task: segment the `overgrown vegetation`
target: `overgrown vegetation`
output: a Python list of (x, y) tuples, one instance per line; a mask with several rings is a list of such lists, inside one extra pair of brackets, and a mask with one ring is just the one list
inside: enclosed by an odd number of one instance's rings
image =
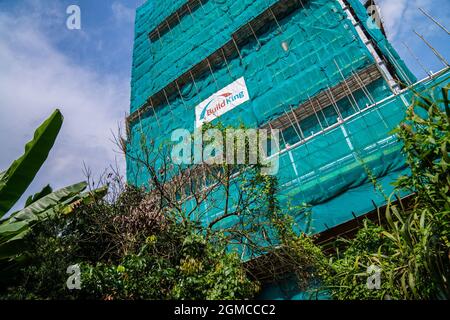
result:
[(25, 152), (19, 159), (15, 160), (7, 170), (0, 173), (0, 285), (4, 286), (16, 278), (17, 270), (30, 258), (27, 254), (28, 248), (25, 239), (37, 224), (54, 216), (71, 214), (78, 205), (91, 202), (98, 197), (103, 197), (108, 189), (104, 187), (88, 192), (83, 192), (87, 187), (87, 183), (83, 182), (54, 191), (48, 184), (40, 192), (27, 198), (24, 209), (7, 214), (22, 196), (47, 158), (54, 144), (63, 123), (63, 117), (58, 109), (35, 131), (33, 139), (25, 147)]
[[(399, 201), (388, 205), (386, 215), (387, 224), (382, 227), (367, 223), (354, 240), (348, 242), (348, 248), (331, 262), (332, 272), (326, 277), (334, 298), (341, 299), (450, 299), (450, 281), (450, 240), (449, 236), (450, 210), (450, 157), (450, 111), (447, 85), (437, 96), (417, 94), (407, 113), (407, 118), (395, 132), (404, 144), (404, 153), (412, 174), (399, 178), (396, 183), (397, 191), (405, 191), (414, 194), (410, 202)], [(367, 271), (370, 266), (377, 266), (381, 272), (381, 289), (368, 291), (366, 281), (368, 276)]]
[[(259, 293), (260, 283), (250, 272), (256, 268), (267, 268), (268, 275), (274, 279), (279, 275), (270, 271), (276, 264), (286, 265), (292, 273), (296, 275), (302, 288), (307, 289), (316, 269), (321, 268), (324, 260), (310, 238), (296, 235), (286, 209), (282, 210), (277, 202), (277, 180), (261, 173), (262, 164), (250, 165), (229, 165), (224, 162), (186, 167), (173, 165), (161, 149), (142, 139), (143, 149), (146, 153), (137, 160), (150, 174), (148, 192), (123, 184), (116, 172), (111, 172), (97, 184), (109, 186), (111, 192), (107, 198), (96, 197), (95, 201), (80, 204), (72, 215), (59, 214), (39, 223), (25, 238), (25, 253), (29, 258), (27, 263), (15, 270), (9, 285), (0, 294), (7, 299), (238, 299), (251, 299)], [(78, 264), (81, 268), (81, 289), (71, 291), (66, 288), (66, 267)], [(274, 258), (249, 268), (241, 259), (251, 259), (269, 254)], [(214, 219), (206, 220), (202, 209), (206, 204), (220, 209)], [(191, 201), (192, 206), (186, 207), (186, 201)], [(95, 185), (88, 176), (90, 186)], [(228, 130), (219, 126), (219, 130)], [(218, 202), (217, 193), (221, 195)]]
[[(160, 216), (150, 216), (136, 207), (139, 203), (143, 206), (144, 192), (129, 187), (114, 204), (101, 201), (78, 208), (77, 214), (63, 219), (57, 217), (41, 223), (27, 238), (27, 246), (33, 262), (22, 268), (16, 278), (16, 285), (8, 290), (4, 297), (18, 299), (161, 299), (242, 299), (253, 296), (258, 288), (258, 283), (249, 280), (242, 267), (238, 255), (227, 252), (223, 239), (207, 240), (193, 224), (180, 224)], [(82, 274), (82, 290), (69, 291), (66, 286), (66, 267), (80, 263)]]
[[(254, 274), (262, 270), (270, 281), (281, 281), (294, 275), (299, 289), (326, 292), (334, 299), (449, 299), (450, 253), (449, 225), (450, 199), (449, 151), (450, 141), (450, 111), (447, 86), (438, 97), (417, 95), (407, 114), (407, 118), (395, 132), (404, 145), (404, 153), (412, 174), (397, 180), (397, 192), (404, 191), (413, 195), (409, 201), (398, 201), (394, 194), (386, 212), (386, 224), (380, 225), (367, 220), (354, 239), (344, 240), (342, 251), (327, 257), (310, 236), (299, 233), (290, 216), (291, 212), (307, 212), (309, 208), (283, 208), (277, 201), (278, 187), (276, 179), (261, 173), (262, 165), (231, 165), (220, 162), (213, 165), (176, 166), (168, 160), (167, 149), (157, 148), (145, 138), (145, 132), (140, 136), (143, 153), (134, 159), (150, 174), (147, 190), (134, 188), (123, 183), (116, 171), (109, 172), (97, 183), (93, 183), (88, 173), (88, 183), (78, 186), (80, 190), (55, 199), (48, 207), (52, 214), (40, 214), (20, 237), (20, 247), (10, 252), (7, 268), (2, 265), (0, 299), (101, 299), (105, 300), (128, 299), (250, 299), (257, 296), (262, 285)], [(68, 290), (66, 269), (72, 265), (80, 265), (81, 290)], [(11, 219), (20, 216), (15, 214), (0, 226), (0, 247), (15, 235), (9, 228), (16, 225)], [(371, 290), (366, 286), (370, 268), (380, 270), (380, 288)], [(79, 193), (88, 186), (107, 185), (110, 191), (106, 198), (102, 192)], [(203, 209), (207, 205), (211, 208), (220, 209), (214, 219), (206, 220)], [(30, 199), (27, 206), (52, 193), (48, 190)]]

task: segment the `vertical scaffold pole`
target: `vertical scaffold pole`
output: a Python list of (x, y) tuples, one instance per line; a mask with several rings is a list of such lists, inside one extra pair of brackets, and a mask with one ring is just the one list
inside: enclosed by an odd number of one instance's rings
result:
[(387, 66), (385, 61), (381, 58), (372, 42), (366, 35), (361, 25), (361, 24), (353, 14), (344, 0), (336, 0), (347, 15), (352, 24), (356, 30), (358, 35), (374, 59), (377, 65), (377, 67), (387, 82), (393, 93), (397, 94), (401, 91), (399, 86), (390, 72)]
[(234, 37), (234, 35), (232, 35), (232, 40), (239, 55), (241, 62), (243, 62), (243, 58), (240, 51), (236, 41)]
[(189, 3), (188, 1), (187, 6), (188, 10), (193, 21), (196, 21), (195, 16), (194, 18), (193, 13), (189, 4)]
[(161, 36), (159, 29), (159, 25), (156, 29), (158, 36), (158, 40), (160, 41), (160, 45), (163, 46), (163, 44)]
[(280, 24), (279, 24), (278, 20), (275, 15), (272, 9), (273, 8), (269, 8), (269, 10), (277, 25), (281, 33), (283, 33), (283, 30)]
[[(317, 102), (318, 107), (322, 115), (327, 127), (329, 127), (330, 126), (328, 121), (326, 117), (322, 107), (321, 106), (319, 102)], [(314, 108), (314, 104), (313, 101), (309, 95), (308, 93), (308, 98), (311, 104)]]
[(220, 88), (218, 84), (215, 75), (214, 77), (214, 72), (213, 72), (211, 64), (209, 60), (209, 58), (206, 58), (208, 65), (211, 75), (212, 76), (214, 81), (216, 85), (217, 90), (218, 90), (219, 92)]
[(447, 66), (448, 68), (449, 64), (445, 58), (427, 41), (424, 36), (420, 34), (415, 30), (414, 29), (414, 33), (429, 47), (439, 60), (443, 63), (446, 68)]
[(299, 129), (303, 140), (306, 138), (306, 137), (303, 130), (302, 131), (301, 126), (296, 114), (295, 115), (295, 110), (294, 110), (291, 105), (290, 107), (291, 113), (292, 113)]
[(371, 104), (375, 104), (376, 102), (373, 96), (367, 88), (363, 81), (357, 72), (354, 72), (352, 68), (352, 72), (351, 73), (358, 83), (359, 86), (364, 93)]
[(181, 21), (180, 17), (178, 13), (178, 11), (176, 11), (176, 15), (179, 23), (181, 26)]
[[(287, 111), (284, 111), (284, 112), (290, 123), (292, 127), (297, 135), (299, 139), (299, 141), (303, 141), (304, 139), (304, 137), (301, 131), (300, 130), (300, 134), (297, 130), (294, 123), (292, 121)], [(300, 127), (299, 129), (301, 130)]]
[(387, 47), (385, 48), (394, 65), (400, 72), (402, 76), (406, 79), (408, 86), (412, 85), (413, 83), (407, 74), (396, 60), (395, 58)]
[(180, 87), (177, 80), (175, 81), (177, 88), (178, 92), (183, 104), (185, 109), (186, 109), (187, 112), (188, 110), (188, 108), (183, 97), (181, 92)]
[(227, 60), (224, 49), (222, 48), (221, 50), (224, 61), (226, 65), (231, 78), (233, 79), (233, 76)]
[(320, 126), (322, 131), (324, 130), (324, 128), (317, 113), (313, 103), (312, 102), (311, 98), (309, 97), (309, 93), (308, 95), (308, 100), (310, 104), (310, 105), (312, 108), (318, 122)]
[(298, 1), (304, 10), (305, 9), (306, 9), (304, 5), (302, 0), (298, 0)]
[(327, 85), (327, 90), (324, 90), (325, 93), (330, 101), (336, 112), (338, 116), (338, 120), (343, 121), (343, 117), (341, 113), (333, 95), (330, 87), (328, 86)]
[(254, 30), (251, 25), (251, 23), (248, 23), (248, 27), (249, 26), (252, 33), (257, 42), (259, 47), (261, 48), (262, 46)]
[(420, 11), (431, 20), (439, 27), (443, 30), (449, 35), (450, 35), (450, 33), (446, 28), (446, 27), (439, 22), (432, 16), (428, 13), (422, 8), (419, 8)]
[(425, 68), (425, 67), (418, 57), (408, 45), (404, 42), (402, 42), (403, 46), (407, 49), (410, 54), (415, 60), (418, 64), (429, 77), (433, 76), (432, 75), (430, 71)]
[[(193, 76), (192, 71), (188, 71), (190, 72), (190, 75), (196, 89), (198, 100), (199, 98), (200, 99), (200, 96), (198, 87), (194, 77)], [(199, 100), (199, 104), (201, 101)]]
[[(344, 82), (344, 84), (347, 89), (349, 94), (346, 95), (346, 96), (355, 112), (356, 113), (361, 110), (355, 98), (351, 89), (350, 88), (344, 75), (336, 60), (334, 59), (333, 59), (336, 66)], [(353, 105), (352, 100), (355, 103), (356, 107)], [(351, 96), (352, 99), (350, 99), (350, 97)], [(348, 95), (350, 94), (350, 96)]]
[(158, 126), (161, 130), (162, 129), (161, 125), (159, 121), (159, 119), (157, 115), (153, 104), (152, 99), (150, 99), (150, 102), (151, 108), (157, 121)]
[(175, 120), (176, 118), (173, 112), (172, 107), (167, 94), (165, 89), (163, 89), (163, 92), (167, 103), (173, 119)]
[(168, 24), (168, 20), (165, 20), (167, 26), (172, 37), (173, 40), (174, 38), (174, 36), (171, 28), (169, 22)]

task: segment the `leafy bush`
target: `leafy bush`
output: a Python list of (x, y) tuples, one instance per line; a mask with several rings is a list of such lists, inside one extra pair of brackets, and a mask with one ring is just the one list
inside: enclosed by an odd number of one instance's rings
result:
[(232, 299), (244, 299), (253, 297), (258, 290), (258, 284), (249, 280), (238, 256), (232, 253), (227, 253), (225, 243), (209, 243), (205, 237), (195, 233), (179, 225), (172, 225), (157, 236), (150, 236), (138, 254), (126, 256), (119, 265), (99, 264), (94, 266), (84, 265), (82, 274), (83, 290), (89, 298), (100, 299), (187, 299), (191, 300)]
[[(259, 288), (258, 283), (249, 279), (239, 257), (234, 253), (228, 252), (226, 243), (222, 237), (207, 238), (194, 223), (182, 223), (160, 217), (152, 212), (142, 190), (129, 187), (112, 203), (102, 200), (80, 206), (74, 215), (68, 216), (59, 215), (38, 224), (25, 238), (29, 263), (16, 268), (11, 279), (12, 284), (0, 291), (0, 296), (4, 299), (241, 299), (254, 297)], [(81, 290), (68, 291), (66, 281), (69, 276), (66, 272), (67, 267), (76, 264), (81, 265)]]
[[(434, 96), (434, 92), (429, 95), (417, 95), (407, 113), (407, 119), (395, 130), (404, 145), (403, 150), (412, 174), (399, 179), (396, 184), (398, 190), (407, 191), (413, 194), (412, 203), (389, 203), (386, 211), (387, 225), (380, 227), (366, 224), (355, 239), (350, 241), (348, 249), (331, 262), (332, 273), (327, 277), (327, 283), (336, 299), (450, 299), (450, 280), (450, 173), (448, 169), (450, 164), (450, 111), (448, 95), (449, 87), (442, 88), (441, 97)], [(366, 286), (367, 270), (372, 265), (381, 268), (382, 284), (381, 290), (368, 290)]]
[(25, 147), (25, 152), (19, 159), (15, 160), (7, 170), (0, 173), (0, 285), (6, 288), (17, 276), (17, 270), (21, 265), (29, 260), (30, 256), (26, 253), (30, 248), (25, 239), (33, 229), (41, 222), (61, 214), (67, 215), (73, 212), (76, 207), (84, 203), (89, 203), (104, 196), (107, 191), (106, 187), (87, 192), (83, 192), (88, 186), (86, 181), (55, 191), (48, 185), (35, 195), (29, 196), (23, 209), (11, 213), (7, 216), (8, 212), (21, 197), (35, 177), (41, 167), (47, 158), (54, 144), (63, 123), (63, 117), (58, 109), (35, 131), (33, 139)]
[[(355, 239), (349, 240), (342, 240), (346, 246), (345, 251), (330, 259), (330, 264), (331, 268), (323, 275), (324, 283), (334, 298), (340, 300), (376, 300), (388, 298), (395, 299), (400, 299), (401, 295), (397, 287), (388, 281), (390, 272), (397, 267), (397, 260), (391, 258), (394, 252), (393, 247), (385, 238), (383, 234), (384, 228), (376, 225), (368, 220), (364, 222), (364, 226), (358, 233)], [(380, 267), (383, 265), (381, 269), (381, 288), (378, 290), (369, 290), (367, 286), (367, 280), (370, 275), (367, 269), (372, 265)]]

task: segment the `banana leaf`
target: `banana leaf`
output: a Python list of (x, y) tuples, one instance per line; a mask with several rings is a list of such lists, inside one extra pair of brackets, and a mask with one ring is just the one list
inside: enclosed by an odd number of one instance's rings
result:
[(64, 188), (47, 195), (40, 199), (34, 202), (27, 207), (11, 215), (9, 222), (26, 221), (34, 221), (38, 219), (38, 215), (46, 211), (55, 206), (59, 205), (68, 199), (78, 195), (87, 188), (87, 182), (80, 182), (80, 183)]
[(29, 196), (25, 204), (25, 207), (27, 207), (38, 200), (48, 195), (53, 192), (53, 190), (50, 185), (45, 186), (40, 192), (35, 194), (36, 195)]
[(21, 231), (16, 235), (7, 241), (3, 243), (0, 244), (0, 260), (11, 259), (20, 254), (24, 251), (25, 247), (25, 243), (23, 240), (28, 233), (30, 232), (30, 228), (28, 226), (26, 229)]
[(14, 260), (25, 252), (27, 248), (23, 238), (30, 232), (35, 224), (53, 217), (58, 214), (62, 214), (66, 215), (72, 213), (76, 207), (82, 204), (88, 204), (105, 196), (108, 190), (106, 186), (96, 190), (82, 193), (87, 187), (87, 183), (81, 181), (81, 183), (61, 189), (46, 196), (36, 201), (26, 208), (13, 214), (7, 221), (0, 225), (0, 260)]
[(0, 218), (2, 218), (14, 205), (24, 193), (47, 158), (52, 147), (61, 128), (63, 121), (63, 117), (60, 111), (56, 110), (35, 132), (33, 139), (26, 145), (24, 154), (18, 159), (14, 161), (7, 171), (0, 175)]
[(10, 223), (8, 224), (0, 225), (0, 243), (6, 242), (28, 228), (29, 224), (25, 221), (21, 221), (21, 222)]

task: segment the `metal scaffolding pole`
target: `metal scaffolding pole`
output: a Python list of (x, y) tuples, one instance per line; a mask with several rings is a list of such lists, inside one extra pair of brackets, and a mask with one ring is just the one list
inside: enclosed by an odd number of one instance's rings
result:
[(243, 58), (240, 51), (238, 46), (234, 37), (234, 35), (232, 35), (232, 40), (239, 55), (241, 62), (243, 62)]
[(221, 50), (224, 61), (226, 65), (231, 78), (233, 78), (233, 76), (227, 60), (223, 47)]
[(214, 75), (211, 64), (210, 63), (209, 58), (206, 58), (208, 65), (211, 75), (212, 76), (214, 81), (216, 85), (217, 90), (218, 90), (219, 92), (220, 88), (218, 84), (215, 76)]
[(341, 7), (347, 15), (352, 23), (358, 34), (358, 35), (369, 51), (375, 60), (377, 67), (387, 82), (389, 86), (394, 94), (398, 94), (400, 92), (400, 88), (396, 81), (394, 77), (390, 72), (387, 66), (385, 61), (381, 58), (374, 46), (371, 40), (369, 40), (361, 26), (361, 24), (357, 22), (357, 18), (353, 14), (344, 0), (337, 0)]
[(425, 39), (423, 35), (419, 34), (415, 29), (414, 32), (433, 52), (436, 56), (444, 65), (446, 67), (450, 66), (446, 59)]
[(304, 140), (306, 137), (303, 130), (302, 129), (299, 121), (296, 115), (294, 110), (293, 109), (291, 105), (290, 107), (291, 113), (292, 113), (297, 124), (298, 128), (300, 131), (302, 139)]
[(251, 32), (252, 30), (252, 33), (256, 40), (260, 48), (262, 47), (262, 46), (255, 32), (250, 23), (248, 23), (248, 27), (249, 25)]
[[(193, 76), (192, 71), (189, 71), (190, 75), (196, 89), (197, 94), (198, 98), (199, 100), (200, 98), (199, 90), (194, 77)], [(200, 99), (199, 102), (201, 102)]]
[(273, 12), (272, 8), (270, 6), (269, 10), (275, 21), (281, 33), (283, 33), (283, 30), (281, 26), (278, 21), (278, 20)]
[(429, 77), (433, 76), (432, 75), (432, 74), (429, 70), (428, 71), (420, 60), (419, 58), (408, 45), (404, 42), (402, 42), (403, 46), (405, 46), (405, 47), (418, 64)]
[[(328, 122), (324, 112), (323, 113), (323, 108), (321, 106), (319, 102), (317, 102), (318, 107), (322, 115), (327, 127), (331, 126), (330, 125), (329, 122)], [(313, 100), (311, 98), (308, 93), (308, 98), (312, 106), (314, 104)]]
[(308, 94), (308, 96), (309, 102), (312, 108), (318, 122), (320, 126), (322, 131), (324, 130), (324, 128), (317, 113), (313, 103), (312, 103), (311, 99)]
[(342, 121), (343, 119), (343, 117), (341, 113), (337, 104), (337, 102), (334, 97), (332, 93), (331, 88), (327, 85), (328, 90), (324, 90), (324, 91), (328, 98), (331, 102), (331, 103), (335, 110), (338, 116), (338, 121)]
[(449, 35), (450, 35), (450, 33), (446, 28), (445, 26), (444, 26), (440, 23), (432, 16), (423, 9), (421, 8), (419, 8), (420, 11), (431, 20), (439, 27), (443, 30)]
[(188, 111), (188, 108), (183, 97), (179, 86), (178, 81), (175, 81), (179, 95), (186, 110)]
[(171, 114), (173, 119), (177, 119), (176, 118), (173, 112), (172, 107), (167, 94), (165, 89), (163, 89), (164, 97), (165, 95), (166, 101), (167, 103)]
[(299, 141), (300, 141), (304, 140), (304, 136), (302, 132), (300, 127), (299, 126), (300, 132), (300, 134), (295, 127), (295, 125), (292, 121), (287, 111), (284, 111), (285, 114), (289, 120), (289, 123), (290, 121), (292, 127), (297, 135), (299, 139)]
[(159, 119), (157, 115), (153, 104), (152, 99), (150, 99), (150, 102), (151, 108), (157, 121), (158, 126), (161, 130), (162, 129), (161, 125), (159, 121)]
[[(351, 89), (350, 88), (344, 75), (336, 60), (334, 58), (334, 62), (344, 82), (344, 84), (348, 91), (350, 95), (349, 97), (348, 93), (346, 96), (355, 112), (361, 111), (357, 102), (355, 98)], [(356, 109), (354, 105), (353, 106), (352, 99), (354, 103), (355, 103), (356, 107)], [(352, 98), (351, 100), (350, 97)]]
[(352, 71), (352, 76), (355, 78), (359, 85), (362, 90), (368, 99), (371, 104), (375, 104), (376, 102), (374, 98), (370, 92), (367, 88), (363, 81), (357, 72), (356, 73)]

